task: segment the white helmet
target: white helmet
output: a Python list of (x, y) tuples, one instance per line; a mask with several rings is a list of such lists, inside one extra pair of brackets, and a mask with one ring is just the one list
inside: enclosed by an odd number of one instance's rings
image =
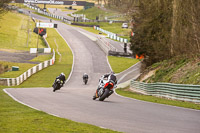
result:
[(61, 75), (65, 76), (65, 75), (62, 71)]

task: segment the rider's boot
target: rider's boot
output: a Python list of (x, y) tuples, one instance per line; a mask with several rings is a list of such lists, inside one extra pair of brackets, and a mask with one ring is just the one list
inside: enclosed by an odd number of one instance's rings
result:
[(93, 100), (94, 100), (99, 97), (98, 94), (98, 90), (97, 88), (95, 95), (94, 93)]

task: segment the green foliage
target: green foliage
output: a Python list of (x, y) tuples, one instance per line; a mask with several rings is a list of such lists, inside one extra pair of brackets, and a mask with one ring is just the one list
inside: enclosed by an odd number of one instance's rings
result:
[(138, 24), (134, 27), (133, 31), (135, 31), (135, 36), (131, 38), (131, 44), (132, 42), (131, 48), (133, 51), (133, 53), (135, 53), (139, 55), (144, 54), (149, 59), (145, 60), (147, 65), (150, 65), (156, 62), (161, 60), (170, 58), (169, 47), (170, 40), (169, 35), (171, 31), (170, 27), (171, 23), (170, 18), (172, 14), (172, 10), (171, 9), (170, 0), (167, 0), (164, 2), (159, 3), (158, 1), (154, 1), (142, 0), (140, 3), (139, 10), (138, 14), (135, 14), (135, 19)]
[(117, 93), (123, 96), (129, 97), (135, 99), (151, 102), (157, 103), (170, 105), (182, 107), (194, 109), (200, 110), (200, 104), (196, 104), (188, 102), (173, 100), (163, 98), (159, 98), (157, 97), (144, 95), (133, 92), (128, 89), (129, 87), (127, 88), (120, 88), (116, 90)]
[(127, 69), (138, 62), (140, 61), (138, 59), (128, 58), (122, 57), (108, 56), (108, 59), (112, 69), (115, 73), (119, 73)]
[(133, 13), (133, 17), (135, 24), (133, 30), (135, 32), (135, 36), (131, 38), (132, 47), (131, 48), (133, 52), (140, 55), (144, 53), (146, 57), (145, 62), (148, 66), (156, 62), (172, 58), (172, 57), (182, 55), (183, 53), (189, 56), (194, 55), (200, 52), (199, 47), (200, 38), (199, 37), (200, 35), (198, 31), (200, 30), (200, 25), (198, 12), (200, 12), (200, 2), (193, 0), (184, 2), (177, 0), (150, 1), (148, 0), (140, 0), (138, 5), (138, 9)]

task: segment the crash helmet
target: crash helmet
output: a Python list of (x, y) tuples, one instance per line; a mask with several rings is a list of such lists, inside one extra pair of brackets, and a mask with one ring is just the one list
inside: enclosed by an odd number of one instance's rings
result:
[(63, 72), (59, 75), (61, 75), (65, 76), (65, 74)]

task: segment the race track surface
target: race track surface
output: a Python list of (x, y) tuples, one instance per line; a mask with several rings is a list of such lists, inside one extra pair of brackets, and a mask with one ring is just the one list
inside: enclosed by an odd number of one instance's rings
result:
[[(5, 90), (19, 101), (45, 112), (56, 115), (60, 117), (70, 119), (75, 121), (87, 123), (98, 126), (124, 132), (133, 133), (200, 133), (200, 111), (152, 103), (121, 97), (114, 94), (103, 102), (92, 100), (92, 97), (97, 87), (98, 81), (101, 75), (110, 71), (110, 68), (106, 56), (101, 49), (97, 46), (95, 42), (91, 40), (81, 33), (75, 28), (59, 22), (58, 22), (58, 31), (63, 37), (71, 48), (74, 55), (74, 65), (72, 74), (70, 78), (63, 88), (59, 91), (53, 92), (51, 88), (19, 88), (15, 89), (11, 88)], [(82, 81), (82, 76), (85, 72), (89, 74), (89, 81), (87, 85), (84, 85)], [(38, 17), (45, 21), (49, 21), (43, 17)], [(136, 71), (135, 74), (139, 74)]]

